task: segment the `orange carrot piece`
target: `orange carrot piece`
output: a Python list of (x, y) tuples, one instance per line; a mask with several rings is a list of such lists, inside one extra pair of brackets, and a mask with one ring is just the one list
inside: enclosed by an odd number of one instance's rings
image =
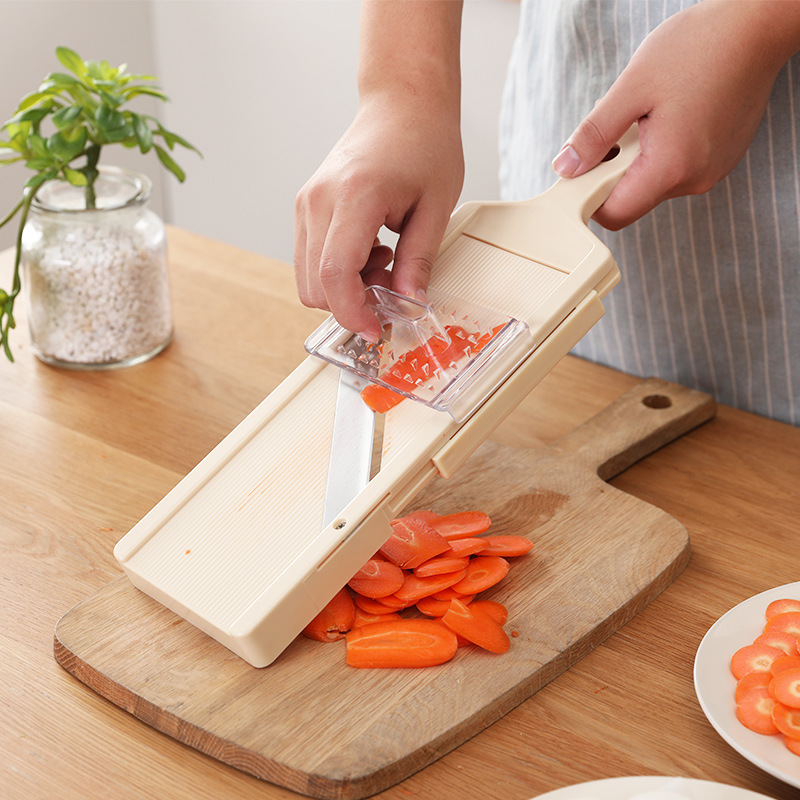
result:
[(512, 557), (521, 556), (527, 554), (534, 546), (532, 541), (526, 537), (514, 535), (495, 535), (484, 537), (487, 546), (481, 551), (480, 555), (493, 555), (507, 557)]
[(407, 519), (411, 518), (415, 519), (419, 519), (425, 522), (430, 523), (434, 520), (439, 518), (439, 514), (431, 510), (425, 509), (421, 509), (409, 513), (403, 517), (391, 521), (394, 522), (403, 519)]
[(468, 573), (468, 569), (463, 569), (457, 572), (421, 578), (416, 576), (413, 572), (407, 574), (403, 585), (392, 597), (409, 605), (413, 605), (421, 599), (438, 593), (464, 579)]
[(800, 600), (795, 599), (783, 598), (771, 602), (766, 608), (765, 615), (767, 621), (778, 614), (789, 612), (800, 612)]
[(481, 609), (490, 615), (498, 624), (503, 625), (507, 622), (508, 616), (508, 609), (502, 604), (493, 600), (476, 600), (467, 604), (468, 608), (477, 609)]
[(800, 612), (794, 611), (789, 611), (776, 614), (769, 619), (764, 627), (764, 633), (769, 633), (779, 631), (797, 636), (800, 636)]
[(777, 733), (778, 729), (773, 717), (773, 711), (777, 705), (776, 701), (770, 696), (768, 690), (763, 687), (756, 687), (743, 694), (736, 706), (736, 715), (739, 722), (749, 729), (757, 733), (768, 735)]
[(478, 536), (488, 530), (492, 521), (486, 513), (478, 511), (465, 511), (442, 516), (432, 522), (433, 527), (446, 539), (455, 539)]
[(770, 695), (779, 702), (784, 705), (793, 708), (800, 708), (800, 667), (794, 667), (775, 674), (769, 686)]
[(751, 644), (738, 649), (732, 656), (730, 664), (731, 670), (737, 681), (749, 672), (758, 671), (768, 672), (772, 662), (785, 655), (782, 650), (762, 644)]
[(445, 553), (425, 561), (413, 570), (414, 574), (418, 577), (428, 577), (441, 574), (455, 572), (466, 569), (469, 563), (469, 557), (456, 557)]
[(463, 579), (452, 586), (453, 590), (465, 594), (476, 594), (489, 588), (497, 583), (505, 577), (509, 569), (509, 562), (499, 556), (477, 556), (470, 561), (467, 569), (467, 573)]
[(773, 678), (770, 672), (752, 672), (748, 673), (738, 680), (734, 696), (735, 702), (739, 702), (741, 696), (751, 689), (759, 687), (768, 688)]
[(360, 393), (362, 399), (371, 410), (377, 413), (385, 413), (405, 399), (404, 396), (384, 386), (377, 384), (369, 384)]
[(441, 619), (444, 624), (456, 633), (482, 648), (495, 653), (506, 653), (510, 647), (510, 640), (500, 624), (495, 621), (489, 612), (479, 607), (474, 607), (474, 603), (468, 606), (459, 600), (452, 600), (448, 610)]
[(355, 610), (355, 614), (353, 624), (351, 629), (362, 627), (366, 625), (382, 621), (397, 621), (403, 618), (396, 612), (382, 613), (370, 613), (361, 609), (356, 603)]
[(387, 560), (373, 557), (364, 564), (355, 574), (348, 583), (351, 589), (364, 596), (376, 599), (393, 594), (402, 586), (404, 579), (404, 574), (401, 568)]
[(418, 518), (407, 517), (394, 520), (391, 524), (392, 534), (380, 549), (380, 553), (395, 565), (404, 569), (413, 569), (429, 559), (448, 550), (449, 546), (448, 541), (434, 529), (431, 524)]
[(331, 642), (343, 638), (344, 634), (352, 628), (355, 612), (354, 602), (347, 590), (343, 587), (306, 627), (302, 632), (306, 637), (323, 642)]
[(777, 730), (786, 736), (795, 739), (800, 739), (800, 709), (788, 706), (779, 702), (773, 701), (775, 704), (772, 710), (772, 719)]
[(457, 649), (456, 635), (437, 620), (429, 619), (402, 619), (398, 621), (379, 622), (350, 631), (346, 638), (346, 664), (359, 668), (415, 668), (433, 666), (450, 661)]
[[(379, 602), (380, 602), (394, 611), (399, 611), (414, 605), (415, 601), (411, 600), (403, 599), (394, 594), (381, 598)], [(405, 573), (409, 575), (413, 573)]]
[(395, 612), (400, 608), (405, 607), (400, 605), (394, 607), (384, 602), (356, 594), (354, 598), (354, 604), (368, 614), (383, 615), (389, 614)]
[(800, 655), (785, 655), (776, 659), (771, 663), (769, 671), (771, 675), (776, 676), (785, 671), (800, 668)]
[[(459, 539), (448, 539), (451, 549), (450, 553), (457, 557), (464, 557), (474, 555), (480, 553), (485, 547), (485, 537), (467, 537)], [(442, 555), (448, 555), (447, 552)]]
[(464, 593), (455, 591), (452, 587), (450, 587), (440, 592), (437, 592), (433, 597), (438, 600), (443, 600), (448, 602), (454, 599), (459, 599), (468, 604), (475, 594), (465, 595)]
[(783, 740), (786, 747), (794, 754), (800, 756), (800, 740), (792, 738), (793, 737), (784, 736)]
[(768, 633), (763, 633), (754, 640), (754, 644), (765, 644), (783, 650), (786, 655), (798, 655), (798, 638), (792, 634), (780, 631), (771, 631)]

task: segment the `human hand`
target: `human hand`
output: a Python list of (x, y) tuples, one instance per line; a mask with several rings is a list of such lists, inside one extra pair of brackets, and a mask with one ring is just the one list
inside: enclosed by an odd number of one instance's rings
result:
[[(380, 335), (379, 323), (365, 302), (365, 286), (377, 283), (414, 298), (427, 286), (430, 271), (448, 221), (460, 193), (464, 172), (458, 113), (410, 101), (398, 103), (397, 98), (378, 96), (364, 100), (352, 125), (298, 195), (295, 210), (295, 273), (300, 300), (307, 306), (330, 310), (342, 326), (376, 342)], [(377, 235), (382, 225), (399, 234), (395, 252), (378, 242)], [(395, 256), (391, 272), (385, 269)]]
[(783, 64), (800, 46), (800, 2), (780, 0), (744, 3), (725, 0), (706, 0), (676, 14), (657, 27), (643, 42), (617, 80), (571, 136), (554, 161), (554, 170), (563, 177), (576, 177), (598, 164), (632, 123), (639, 121), (641, 153), (593, 219), (613, 231), (629, 225), (666, 199), (708, 191), (737, 165), (753, 140), (765, 110), (776, 77)]

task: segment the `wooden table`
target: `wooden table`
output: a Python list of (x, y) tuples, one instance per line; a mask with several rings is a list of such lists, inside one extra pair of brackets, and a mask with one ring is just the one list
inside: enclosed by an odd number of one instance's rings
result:
[[(54, 625), (68, 609), (122, 573), (112, 554), (114, 543), (305, 357), (302, 341), (325, 315), (300, 306), (289, 266), (172, 228), (170, 254), (176, 338), (166, 352), (147, 364), (112, 372), (67, 372), (40, 364), (29, 351), (23, 313), (12, 341), (17, 363), (0, 362), (2, 520), (0, 524), (0, 703), (0, 799), (92, 799), (280, 798), (297, 796), (215, 761), (155, 731), (86, 688), (54, 662), (52, 650)], [(783, 800), (797, 797), (797, 791), (755, 768), (718, 737), (697, 705), (692, 684), (692, 660), (703, 634), (721, 614), (750, 595), (800, 578), (800, 430), (721, 406), (717, 418), (623, 473), (612, 484), (668, 511), (688, 528), (693, 548), (692, 562), (674, 584), (632, 621), (575, 666), (482, 733), (380, 797), (523, 800), (564, 785), (605, 777), (656, 774), (683, 776), (735, 784)], [(637, 382), (635, 378), (568, 356), (497, 431), (494, 438), (505, 444), (535, 446), (550, 443), (601, 409)], [(0, 256), (3, 277), (11, 264), (8, 251)]]

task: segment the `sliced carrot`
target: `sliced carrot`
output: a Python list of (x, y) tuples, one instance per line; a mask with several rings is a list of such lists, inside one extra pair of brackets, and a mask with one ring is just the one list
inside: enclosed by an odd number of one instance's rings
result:
[(412, 606), (422, 598), (434, 595), (453, 585), (458, 583), (464, 579), (468, 573), (468, 569), (463, 569), (457, 572), (419, 578), (413, 572), (407, 574), (402, 587), (391, 597)]
[(354, 602), (347, 590), (343, 587), (306, 627), (302, 632), (306, 637), (323, 642), (331, 642), (343, 638), (344, 634), (352, 628), (355, 615), (355, 609)]
[(364, 596), (375, 599), (393, 594), (402, 586), (404, 579), (404, 572), (400, 567), (382, 558), (372, 558), (365, 563), (351, 579), (348, 584), (354, 591)]
[(478, 536), (488, 530), (492, 521), (486, 513), (478, 511), (465, 511), (442, 516), (431, 523), (438, 532), (446, 539), (455, 539)]
[(452, 586), (453, 590), (465, 594), (476, 594), (489, 588), (497, 583), (505, 577), (509, 569), (509, 563), (504, 558), (497, 556), (477, 556), (470, 561), (466, 574), (463, 579)]
[(469, 557), (456, 557), (445, 553), (425, 561), (413, 570), (414, 574), (418, 577), (428, 577), (441, 574), (455, 572), (466, 569), (469, 563)]
[(438, 600), (431, 596), (426, 596), (417, 601), (416, 608), (424, 615), (432, 617), (441, 617), (445, 613), (449, 606), (450, 601)]
[(767, 621), (778, 614), (789, 612), (800, 612), (800, 600), (787, 598), (783, 598), (771, 602), (767, 607), (765, 613)]
[(352, 629), (382, 621), (396, 621), (402, 619), (400, 615), (396, 612), (382, 613), (370, 613), (361, 609), (356, 603), (355, 614)]
[(777, 705), (776, 701), (770, 696), (768, 690), (763, 687), (756, 687), (743, 694), (736, 706), (736, 717), (747, 728), (757, 733), (768, 735), (778, 733), (778, 728), (773, 718), (773, 711)]
[(405, 606), (393, 607), (384, 602), (356, 594), (354, 598), (354, 604), (368, 614), (383, 615), (390, 614)]
[(467, 537), (459, 539), (452, 539), (448, 540), (450, 545), (452, 556), (462, 557), (474, 555), (482, 551), (485, 547), (485, 537)]
[(400, 403), (406, 397), (382, 385), (370, 383), (360, 393), (362, 399), (371, 410), (377, 413), (385, 413)]
[(510, 647), (510, 640), (501, 625), (497, 623), (490, 613), (474, 604), (468, 606), (459, 600), (452, 600), (449, 608), (442, 618), (442, 622), (451, 630), (482, 648), (495, 653), (506, 653)]
[(450, 660), (458, 649), (456, 635), (437, 620), (429, 619), (403, 619), (399, 621), (379, 622), (350, 631), (346, 638), (346, 664), (360, 668), (416, 668), (438, 665)]
[(420, 509), (412, 512), (399, 519), (407, 519), (412, 518), (421, 520), (430, 523), (434, 520), (439, 518), (439, 514), (431, 510), (425, 509)]
[(792, 634), (779, 631), (771, 631), (768, 633), (763, 633), (754, 640), (754, 644), (765, 644), (783, 650), (786, 655), (797, 655), (798, 651), (797, 647), (798, 643), (798, 638)]
[[(414, 605), (415, 601), (412, 600), (402, 599), (395, 594), (380, 598), (379, 601), (394, 611), (399, 611)], [(407, 575), (412, 573), (406, 573)]]
[(770, 674), (774, 676), (786, 671), (800, 668), (800, 655), (785, 655), (772, 662), (770, 666)]
[(764, 633), (769, 633), (779, 631), (792, 634), (796, 636), (800, 636), (800, 612), (794, 611), (789, 611), (776, 614), (769, 619), (764, 627)]
[(748, 673), (755, 671), (768, 672), (772, 662), (785, 655), (782, 650), (762, 644), (751, 644), (743, 647), (736, 651), (731, 659), (730, 665), (732, 673), (738, 680)]
[(738, 680), (734, 697), (735, 701), (738, 702), (742, 695), (751, 689), (759, 687), (768, 688), (773, 676), (768, 672), (750, 672)]
[(786, 747), (794, 754), (800, 756), (800, 740), (792, 738), (793, 737), (784, 736), (783, 740)]
[(533, 542), (526, 537), (514, 535), (496, 535), (484, 537), (487, 546), (481, 551), (480, 555), (493, 555), (507, 557), (513, 557), (525, 555), (533, 548)]
[(772, 711), (772, 718), (777, 730), (786, 736), (795, 739), (800, 739), (800, 709), (788, 706), (774, 700), (775, 704)]
[(454, 599), (458, 599), (468, 603), (474, 596), (474, 594), (463, 594), (465, 593), (455, 591), (452, 587), (448, 588), (436, 593), (433, 597), (438, 600), (443, 600), (448, 602)]
[(508, 618), (508, 610), (504, 605), (496, 601), (495, 600), (476, 600), (467, 604), (469, 608), (482, 610), (489, 614), (499, 625), (504, 625)]
[(381, 553), (390, 561), (399, 567), (406, 569), (413, 569), (429, 559), (448, 550), (449, 545), (446, 539), (437, 532), (430, 523), (418, 518), (404, 517), (391, 522), (392, 534), (380, 549)]
[(794, 667), (775, 674), (769, 686), (770, 695), (783, 705), (794, 708), (800, 708), (800, 667)]

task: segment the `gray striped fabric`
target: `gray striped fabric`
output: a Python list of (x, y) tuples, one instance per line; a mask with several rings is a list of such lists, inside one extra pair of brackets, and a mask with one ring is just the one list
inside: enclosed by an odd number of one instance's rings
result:
[[(606, 300), (607, 315), (574, 350), (576, 354), (639, 376), (657, 376), (713, 394), (721, 402), (796, 425), (800, 424), (800, 181), (798, 166), (800, 126), (800, 59), (796, 55), (781, 71), (755, 141), (738, 167), (708, 194), (670, 200), (627, 229), (614, 233), (593, 227), (618, 260), (623, 278)], [(522, 0), (519, 32), (510, 61), (500, 128), (501, 184), (504, 199), (523, 199), (537, 195), (555, 181), (550, 162), (568, 136), (617, 77), (645, 35), (667, 17), (692, 3), (686, 0)]]

